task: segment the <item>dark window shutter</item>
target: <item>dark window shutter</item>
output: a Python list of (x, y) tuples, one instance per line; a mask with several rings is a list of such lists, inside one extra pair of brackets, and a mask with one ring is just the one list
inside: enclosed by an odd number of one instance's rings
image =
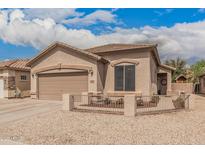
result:
[(125, 65), (125, 91), (135, 91), (135, 65)]
[(115, 66), (115, 78), (114, 76), (115, 82), (115, 91), (123, 91), (123, 66)]

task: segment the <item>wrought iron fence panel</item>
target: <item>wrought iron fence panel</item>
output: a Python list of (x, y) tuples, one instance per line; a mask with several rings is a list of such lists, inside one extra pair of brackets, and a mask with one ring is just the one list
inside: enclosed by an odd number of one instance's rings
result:
[(153, 96), (136, 96), (136, 114), (147, 113), (156, 113), (161, 112), (174, 111), (182, 109), (185, 109), (186, 103), (189, 104), (189, 97), (183, 98), (181, 97), (183, 96), (175, 95), (163, 95), (165, 96), (159, 95), (155, 95)]
[[(113, 96), (114, 97), (103, 95), (73, 95), (74, 103), (74, 108), (75, 110), (86, 111), (102, 112), (105, 113), (112, 113), (123, 114), (124, 110), (124, 101), (123, 97), (119, 97)], [(80, 101), (76, 101), (80, 99)]]

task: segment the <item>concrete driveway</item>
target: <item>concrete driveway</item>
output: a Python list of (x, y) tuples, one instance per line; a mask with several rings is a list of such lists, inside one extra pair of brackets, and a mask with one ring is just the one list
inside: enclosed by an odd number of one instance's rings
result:
[(58, 101), (37, 100), (27, 98), (25, 99), (0, 99), (0, 124), (4, 124), (15, 121), (25, 118), (32, 117), (30, 116), (35, 116), (40, 114), (44, 114), (58, 110), (60, 110), (62, 105), (62, 102)]

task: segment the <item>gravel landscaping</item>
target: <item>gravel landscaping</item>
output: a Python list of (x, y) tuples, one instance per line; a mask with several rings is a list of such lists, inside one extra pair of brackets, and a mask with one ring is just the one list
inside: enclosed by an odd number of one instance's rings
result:
[(205, 98), (197, 97), (196, 109), (193, 111), (184, 111), (154, 115), (148, 115), (133, 117), (126, 117), (122, 115), (100, 114), (96, 113), (68, 112), (58, 111), (29, 118), (6, 125), (0, 126), (0, 138), (13, 140), (16, 142), (27, 144), (205, 144)]

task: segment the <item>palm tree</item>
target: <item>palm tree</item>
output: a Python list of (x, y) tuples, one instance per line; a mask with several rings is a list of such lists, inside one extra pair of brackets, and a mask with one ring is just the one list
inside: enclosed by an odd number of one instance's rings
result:
[(177, 69), (177, 68), (183, 70), (181, 69), (185, 69), (186, 63), (187, 65), (186, 60), (182, 59), (178, 57), (177, 59), (173, 59), (167, 60), (166, 59), (165, 64), (173, 67)]
[(186, 60), (182, 59), (178, 57), (177, 59), (170, 59), (165, 61), (165, 64), (172, 67), (176, 68), (176, 69), (173, 74), (172, 79), (172, 81), (175, 81), (176, 77), (181, 74), (184, 74), (185, 76), (186, 64), (187, 64)]

